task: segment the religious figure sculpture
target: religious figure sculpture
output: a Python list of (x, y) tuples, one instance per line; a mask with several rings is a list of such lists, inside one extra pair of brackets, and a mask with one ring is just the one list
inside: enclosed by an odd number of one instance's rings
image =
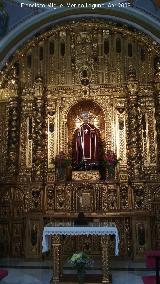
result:
[(84, 170), (91, 169), (95, 169), (100, 157), (99, 156), (101, 145), (98, 129), (93, 125), (89, 123), (84, 123), (76, 130), (73, 145), (73, 164), (77, 166), (81, 169)]

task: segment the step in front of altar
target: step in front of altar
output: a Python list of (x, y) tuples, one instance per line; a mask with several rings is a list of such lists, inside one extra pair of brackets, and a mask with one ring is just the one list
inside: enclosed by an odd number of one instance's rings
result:
[[(71, 274), (69, 275), (65, 275), (61, 277), (60, 282), (61, 284), (65, 283), (70, 284), (77, 284), (78, 282), (77, 275)], [(102, 275), (85, 275), (84, 283), (88, 283), (93, 284), (102, 283)]]
[[(96, 270), (92, 271), (87, 271), (86, 275), (85, 273), (84, 283), (88, 283), (93, 284), (102, 283), (102, 272), (98, 272), (97, 274)], [(66, 283), (69, 284), (73, 284), (78, 283), (77, 279), (77, 275), (71, 271), (68, 274), (68, 270), (67, 273), (63, 273), (63, 274), (60, 278), (60, 284)], [(109, 283), (112, 283), (112, 277), (110, 273), (109, 277), (111, 282)]]
[(99, 180), (99, 172), (97, 171), (92, 170), (90, 171), (73, 171), (72, 174), (72, 180), (78, 180), (76, 181), (83, 180), (90, 180), (92, 181)]

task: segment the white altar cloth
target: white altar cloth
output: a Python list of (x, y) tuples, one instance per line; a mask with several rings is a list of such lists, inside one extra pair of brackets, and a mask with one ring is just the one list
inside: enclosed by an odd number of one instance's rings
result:
[(46, 226), (43, 231), (42, 250), (42, 252), (45, 252), (49, 250), (49, 246), (48, 237), (50, 235), (76, 235), (96, 235), (101, 236), (110, 235), (114, 235), (115, 237), (115, 255), (118, 255), (119, 251), (118, 244), (119, 246), (119, 236), (117, 228), (114, 226), (97, 226), (93, 227), (89, 226), (79, 226), (59, 227), (52, 227)]

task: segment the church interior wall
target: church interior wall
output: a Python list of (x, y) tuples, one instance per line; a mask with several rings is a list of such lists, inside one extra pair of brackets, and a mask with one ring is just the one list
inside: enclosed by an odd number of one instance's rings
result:
[[(159, 216), (160, 188), (159, 162), (160, 136), (159, 128), (160, 122), (160, 103), (159, 86), (160, 78), (159, 47), (151, 38), (136, 30), (116, 23), (97, 20), (78, 20), (56, 26), (52, 29), (34, 37), (30, 40), (14, 54), (12, 60), (5, 66), (0, 75), (0, 131), (1, 135), (0, 144), (0, 227), (5, 243), (2, 255), (21, 256), (37, 258), (42, 256), (41, 251), (41, 234), (44, 225), (50, 222), (71, 222), (79, 211), (84, 211), (88, 216), (98, 220), (115, 222), (120, 232), (120, 256), (142, 258), (146, 249), (160, 246), (159, 232), (160, 226)], [(96, 174), (90, 173), (90, 180), (86, 180), (83, 172), (80, 181), (77, 173), (73, 173), (75, 181), (58, 182), (53, 159), (61, 151), (71, 155), (73, 135), (77, 124), (83, 122), (83, 115), (87, 112), (88, 124), (97, 124), (105, 149), (114, 151), (121, 160), (117, 168), (115, 180), (102, 183), (97, 180)], [(67, 254), (70, 247), (75, 246), (70, 238), (65, 248)], [(94, 236), (91, 240), (91, 250), (94, 250), (96, 240)], [(113, 253), (114, 242), (110, 248)]]

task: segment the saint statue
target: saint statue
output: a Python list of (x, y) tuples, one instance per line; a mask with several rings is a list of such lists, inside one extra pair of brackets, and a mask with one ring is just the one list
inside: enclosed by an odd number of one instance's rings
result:
[(75, 165), (82, 165), (87, 166), (95, 164), (99, 160), (98, 147), (99, 146), (100, 148), (100, 143), (98, 135), (98, 131), (94, 126), (89, 123), (84, 123), (76, 130), (75, 134), (73, 154), (73, 160)]
[(84, 112), (83, 112), (76, 118), (75, 123), (77, 129), (75, 131), (73, 141), (72, 155), (73, 167), (78, 170), (82, 170), (97, 169), (98, 163), (101, 158), (100, 156), (102, 152), (102, 143), (100, 138), (100, 134), (98, 128), (99, 124), (97, 118), (98, 120), (98, 116), (95, 116), (93, 113), (86, 111)]

